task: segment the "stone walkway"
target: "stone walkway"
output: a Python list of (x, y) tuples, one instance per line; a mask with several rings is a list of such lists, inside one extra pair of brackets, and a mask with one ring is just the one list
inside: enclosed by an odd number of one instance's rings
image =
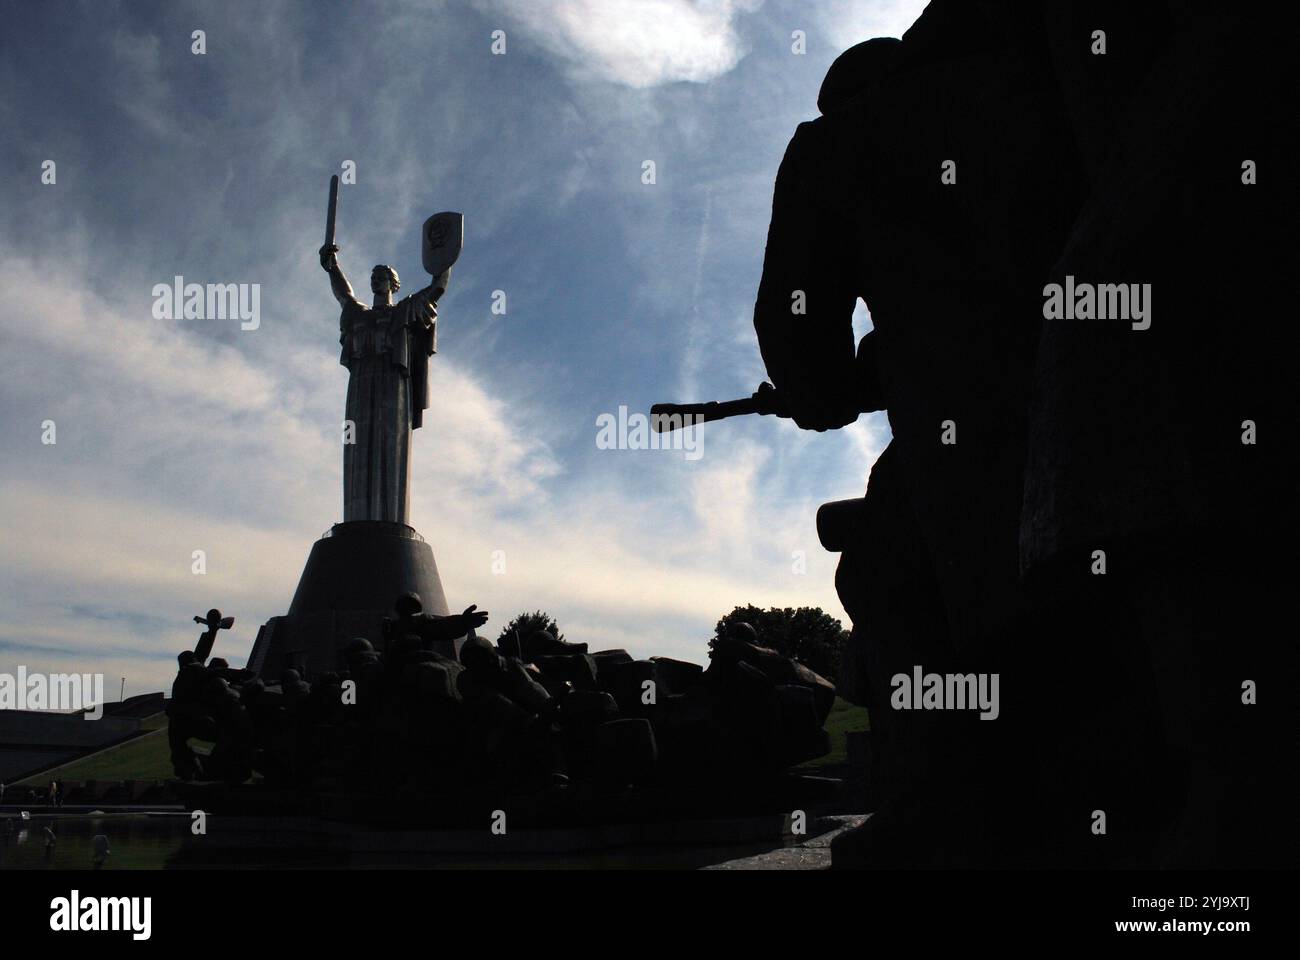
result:
[(831, 867), (831, 844), (835, 837), (864, 823), (871, 814), (861, 815), (825, 817), (818, 821), (819, 825), (828, 825), (828, 829), (794, 846), (780, 848), (763, 854), (731, 860), (701, 868), (708, 870), (825, 870)]

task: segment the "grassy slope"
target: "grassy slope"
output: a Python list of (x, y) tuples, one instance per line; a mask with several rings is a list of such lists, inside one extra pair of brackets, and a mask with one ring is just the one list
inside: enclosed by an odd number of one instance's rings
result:
[(167, 719), (165, 715), (159, 714), (142, 722), (142, 728), (151, 731), (134, 739), (91, 756), (72, 761), (61, 767), (38, 774), (21, 782), (27, 785), (43, 785), (54, 779), (73, 781), (89, 780), (168, 779), (173, 775), (166, 731)]
[(801, 765), (801, 769), (806, 769), (844, 763), (847, 759), (845, 735), (850, 732), (868, 731), (869, 725), (866, 708), (856, 706), (842, 699), (837, 697), (825, 724), (825, 728), (830, 736), (831, 751), (825, 756)]
[[(143, 726), (152, 729), (150, 733), (91, 757), (73, 761), (55, 771), (47, 771), (23, 783), (45, 783), (54, 778), (73, 781), (84, 780), (169, 779), (172, 775), (166, 728), (166, 717), (161, 714), (146, 721)], [(804, 769), (844, 763), (846, 759), (845, 733), (852, 731), (865, 731), (869, 726), (866, 710), (837, 697), (825, 726), (830, 736), (831, 753), (802, 765)]]

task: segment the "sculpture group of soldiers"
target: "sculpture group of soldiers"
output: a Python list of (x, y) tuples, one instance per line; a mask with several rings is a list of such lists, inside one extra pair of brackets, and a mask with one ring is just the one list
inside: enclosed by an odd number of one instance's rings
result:
[[(257, 772), (272, 786), (302, 787), (327, 785), (420, 797), (462, 795), (479, 788), (532, 794), (575, 781), (612, 789), (686, 779), (693, 783), (768, 779), (791, 765), (826, 753), (829, 745), (823, 726), (835, 697), (833, 684), (773, 649), (763, 647), (749, 624), (734, 624), (714, 642), (709, 667), (665, 658), (637, 660), (621, 649), (588, 653), (587, 644), (567, 642), (548, 629), (504, 635), (500, 647), (473, 632), (488, 616), (472, 607), (450, 618), (425, 615), (418, 595), (400, 596), (378, 642), (356, 637), (339, 652), (337, 669), (307, 681), (293, 668), (272, 685), (209, 654), (208, 633), (195, 652), (183, 652), (169, 710), (174, 767), (180, 779), (243, 783)], [(213, 744), (205, 754), (196, 750), (195, 740)], [(214, 610), (204, 623), (222, 620)]]
[[(934, 0), (902, 39), (868, 40), (834, 63), (817, 100), (822, 117), (799, 126), (780, 166), (754, 323), (768, 372), (790, 415), (805, 429), (837, 429), (871, 410), (886, 410), (894, 436), (874, 467), (836, 578), (854, 628), (844, 692), (870, 708), (878, 815), (836, 847), (839, 860), (877, 864), (1102, 863), (1232, 864), (1270, 862), (1296, 853), (1270, 833), (1284, 785), (1275, 713), (1288, 695), (1267, 679), (1295, 674), (1287, 645), (1271, 641), (1270, 618), (1282, 616), (1283, 567), (1269, 548), (1293, 543), (1295, 497), (1284, 494), (1289, 439), (1280, 420), (1294, 349), (1281, 277), (1295, 275), (1295, 248), (1269, 240), (1297, 206), (1278, 126), (1293, 79), (1262, 5), (1199, 11), (1170, 4)], [(1001, 720), (982, 724), (967, 712), (901, 712), (890, 707), (891, 679), (920, 665), (927, 671), (1000, 674)], [(1124, 319), (1058, 319), (1043, 308), (1046, 284), (1150, 283), (1146, 327)], [(851, 314), (861, 298), (875, 327), (855, 348)]]

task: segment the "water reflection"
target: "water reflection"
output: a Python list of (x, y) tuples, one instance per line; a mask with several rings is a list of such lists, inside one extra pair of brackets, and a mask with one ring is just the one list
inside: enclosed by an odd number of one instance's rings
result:
[(95, 870), (95, 837), (102, 834), (107, 839), (109, 851), (101, 869), (160, 868), (180, 849), (189, 822), (186, 814), (120, 814), (105, 813), (88, 815), (34, 815), (28, 820), (7, 816), (0, 830), (0, 870), (40, 869)]
[[(652, 843), (606, 851), (594, 850), (559, 854), (471, 852), (366, 849), (367, 843), (352, 844), (346, 827), (337, 824), (328, 836), (307, 825), (294, 841), (293, 828), (281, 833), (273, 823), (262, 823), (260, 829), (234, 837), (192, 837), (190, 814), (183, 812), (156, 813), (33, 815), (29, 821), (6, 815), (0, 828), (0, 870), (245, 869), (395, 869), (428, 868), (487, 869), (514, 868), (561, 869), (690, 868), (763, 853), (789, 843), (776, 840), (729, 843)], [(104, 835), (110, 851), (101, 869), (94, 866), (96, 835)], [(267, 830), (278, 835), (274, 846), (265, 842)]]

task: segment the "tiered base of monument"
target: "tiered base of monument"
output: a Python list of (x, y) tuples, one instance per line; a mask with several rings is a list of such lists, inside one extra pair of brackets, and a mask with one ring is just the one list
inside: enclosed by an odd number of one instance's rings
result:
[(296, 668), (306, 679), (339, 668), (340, 650), (354, 637), (365, 637), (378, 646), (384, 618), (392, 617), (395, 600), (410, 591), (420, 595), (424, 613), (445, 616), (449, 612), (432, 549), (414, 529), (404, 524), (375, 521), (358, 521), (335, 524), (312, 548), (287, 615), (272, 618), (260, 628), (247, 667), (268, 682), (276, 682), (286, 668)]

